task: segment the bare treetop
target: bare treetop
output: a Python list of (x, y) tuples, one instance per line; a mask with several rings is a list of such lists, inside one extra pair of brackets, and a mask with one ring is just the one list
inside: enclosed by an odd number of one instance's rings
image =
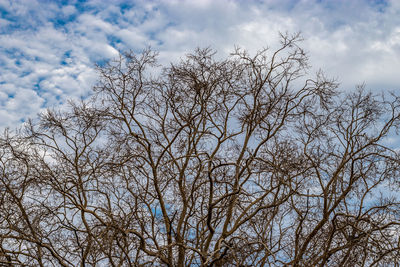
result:
[(399, 98), (394, 95), (378, 97), (361, 87), (347, 94), (340, 93), (335, 82), (326, 78), (322, 72), (312, 77), (308, 76), (307, 56), (299, 45), (300, 35), (282, 35), (281, 47), (275, 51), (264, 49), (253, 55), (238, 47), (227, 59), (217, 60), (212, 49), (198, 49), (177, 63), (166, 66), (160, 74), (151, 70), (157, 68), (156, 53), (148, 49), (139, 55), (129, 52), (99, 69), (100, 78), (91, 100), (72, 104), (68, 111), (48, 110), (37, 123), (31, 123), (22, 134), (5, 134), (0, 141), (0, 262), (6, 266), (259, 266), (398, 266), (400, 237), (398, 189), (399, 169), (399, 154), (392, 148), (385, 146), (384, 139), (399, 127)]

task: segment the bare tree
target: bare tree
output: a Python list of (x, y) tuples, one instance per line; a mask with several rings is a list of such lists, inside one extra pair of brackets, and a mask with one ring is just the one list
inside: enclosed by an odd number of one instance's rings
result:
[(68, 111), (49, 110), (18, 134), (5, 133), (1, 140), (0, 233), (0, 261), (5, 266), (348, 266), (400, 266), (400, 220), (398, 195), (399, 153), (388, 145), (387, 138), (399, 128), (400, 100), (396, 95), (376, 96), (361, 87), (350, 93), (340, 93), (335, 82), (318, 73), (314, 79), (307, 77), (307, 56), (299, 46), (300, 36), (281, 35), (281, 48), (275, 51), (264, 49), (252, 56), (238, 47), (227, 59), (217, 60), (212, 49), (199, 49), (159, 72), (154, 51), (146, 50), (139, 55), (129, 52), (99, 69), (100, 79), (91, 99), (78, 103), (72, 103)]

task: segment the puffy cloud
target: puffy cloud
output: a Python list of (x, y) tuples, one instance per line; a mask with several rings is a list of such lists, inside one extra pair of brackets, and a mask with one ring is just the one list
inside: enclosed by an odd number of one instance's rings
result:
[(79, 98), (87, 96), (97, 77), (93, 65), (115, 57), (119, 51), (131, 49), (137, 52), (149, 45), (160, 52), (160, 62), (165, 63), (177, 60), (196, 47), (212, 46), (222, 55), (227, 55), (236, 44), (252, 51), (268, 46), (273, 48), (277, 43), (278, 31), (291, 33), (301, 31), (305, 39), (303, 46), (309, 53), (314, 72), (321, 68), (330, 76), (337, 77), (345, 90), (365, 81), (369, 89), (396, 89), (400, 83), (400, 77), (397, 73), (400, 66), (400, 5), (398, 1), (335, 0), (298, 0), (232, 1), (228, 0), (210, 1), (118, 1), (109, 2), (101, 0), (59, 2), (41, 2), (37, 0), (0, 0), (0, 68), (0, 127), (9, 126), (13, 127), (47, 107), (64, 105), (68, 98)]

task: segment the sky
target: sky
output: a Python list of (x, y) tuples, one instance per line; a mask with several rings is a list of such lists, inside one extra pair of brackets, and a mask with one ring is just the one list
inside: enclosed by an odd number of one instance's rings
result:
[(274, 0), (256, 1), (204, 0), (124, 1), (100, 0), (78, 1), (0, 0), (0, 129), (7, 127), (16, 128), (29, 118), (34, 118), (48, 107), (62, 107), (71, 99), (83, 99), (89, 96), (98, 77), (94, 64), (102, 64), (115, 57), (121, 52), (132, 50), (137, 53), (149, 46), (159, 52), (160, 64), (175, 62), (198, 47), (212, 47), (221, 56), (229, 55), (236, 45), (253, 52), (267, 46), (274, 47), (278, 41), (279, 32), (301, 33), (305, 40), (301, 45), (310, 55), (311, 74), (322, 69), (328, 77), (336, 78), (341, 85), (341, 90), (352, 90), (357, 85), (364, 83), (369, 91), (400, 91), (400, 0)]

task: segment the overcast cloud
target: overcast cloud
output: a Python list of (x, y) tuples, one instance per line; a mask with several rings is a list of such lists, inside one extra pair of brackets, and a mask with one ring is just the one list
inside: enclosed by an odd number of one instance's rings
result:
[(91, 0), (83, 1), (0, 0), (0, 129), (8, 126), (14, 128), (30, 117), (36, 117), (37, 113), (48, 107), (61, 106), (70, 98), (86, 98), (98, 78), (93, 65), (115, 57), (119, 51), (130, 49), (138, 52), (148, 46), (160, 51), (160, 62), (175, 61), (196, 47), (210, 46), (226, 56), (236, 44), (251, 51), (276, 44), (279, 31), (292, 33), (300, 31), (305, 39), (303, 46), (310, 56), (312, 68), (310, 73), (322, 69), (328, 76), (337, 78), (343, 90), (353, 89), (355, 85), (365, 82), (369, 90), (400, 90), (400, 1), (368, 0), (304, 0), (230, 1), (226, 0), (158, 1), (112, 1)]

